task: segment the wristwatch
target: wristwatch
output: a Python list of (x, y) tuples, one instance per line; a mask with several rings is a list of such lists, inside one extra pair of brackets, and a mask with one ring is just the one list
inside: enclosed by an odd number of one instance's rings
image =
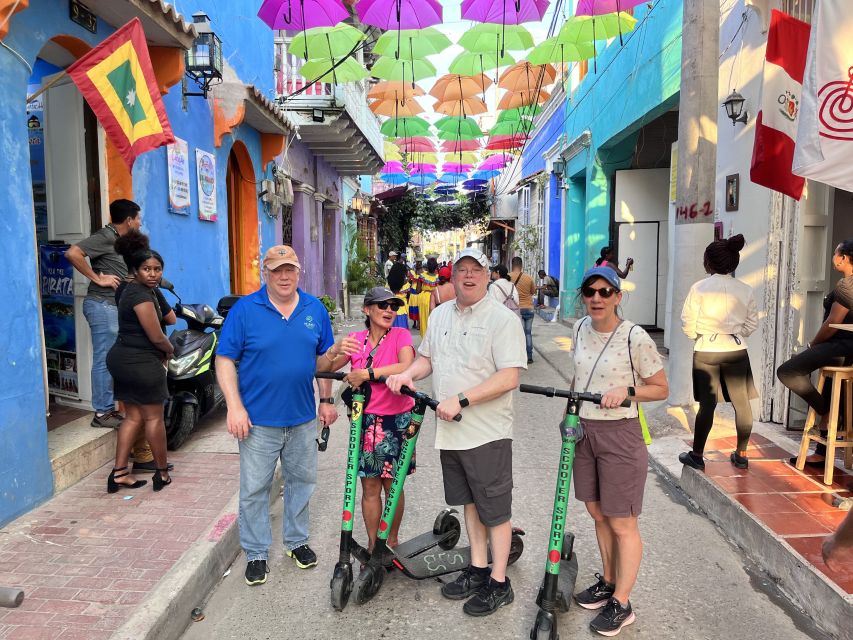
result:
[(367, 370), (369, 377), (370, 382), (375, 382), (375, 375), (374, 371), (372, 367), (368, 367)]
[(334, 398), (332, 397), (322, 397), (319, 399), (319, 403), (334, 404)]
[(636, 393), (635, 387), (631, 386), (628, 386), (627, 388), (629, 397), (633, 397), (637, 394)]
[(460, 407), (464, 408), (469, 406), (470, 402), (463, 393), (459, 393), (457, 396), (458, 400), (460, 404)]

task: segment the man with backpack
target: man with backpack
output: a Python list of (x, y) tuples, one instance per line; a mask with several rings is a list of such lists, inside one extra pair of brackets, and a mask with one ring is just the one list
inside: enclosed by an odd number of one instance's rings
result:
[(536, 284), (531, 276), (523, 272), (523, 262), (520, 256), (512, 257), (511, 266), (510, 280), (516, 287), (519, 294), (519, 303), (521, 318), (525, 335), (528, 364), (533, 363), (533, 350), (532, 327), (534, 315), (533, 298), (537, 292)]
[(517, 288), (510, 280), (507, 268), (502, 264), (491, 267), (491, 280), (488, 290), (489, 294), (502, 304), (511, 310), (520, 320), (521, 318), (519, 303), (519, 296)]
[(557, 297), (559, 294), (559, 280), (547, 274), (544, 269), (539, 269), (538, 274), (542, 284), (537, 288), (538, 294), (538, 306), (544, 306), (544, 299), (546, 296), (551, 297)]

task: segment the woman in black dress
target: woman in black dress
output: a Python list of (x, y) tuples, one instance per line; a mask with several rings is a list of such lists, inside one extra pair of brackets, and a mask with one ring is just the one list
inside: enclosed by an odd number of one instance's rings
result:
[(168, 397), (165, 361), (172, 356), (174, 349), (161, 328), (162, 314), (155, 291), (161, 279), (164, 265), (162, 257), (148, 247), (145, 236), (131, 234), (117, 239), (115, 249), (125, 260), (131, 280), (124, 289), (118, 302), (119, 331), (117, 340), (107, 356), (107, 365), (114, 382), (114, 396), (125, 405), (125, 418), (118, 430), (115, 465), (109, 476), (107, 486), (108, 492), (113, 493), (122, 488), (138, 488), (145, 485), (147, 481), (137, 480), (127, 470), (129, 454), (140, 428), (144, 426), (146, 438), (153, 451), (156, 467), (152, 480), (154, 491), (159, 491), (172, 481), (168, 473), (163, 405)]

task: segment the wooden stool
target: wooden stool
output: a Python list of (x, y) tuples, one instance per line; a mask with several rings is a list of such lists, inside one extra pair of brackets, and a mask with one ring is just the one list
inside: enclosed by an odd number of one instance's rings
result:
[[(800, 470), (804, 469), (810, 441), (818, 442), (826, 445), (826, 457), (824, 479), (824, 484), (831, 485), (833, 478), (836, 448), (845, 448), (844, 467), (850, 469), (853, 464), (853, 367), (841, 366), (828, 366), (820, 369), (817, 387), (817, 392), (821, 393), (828, 378), (832, 385), (831, 399), (827, 427), (827, 438), (822, 438), (815, 426), (817, 419), (815, 411), (809, 407), (796, 466)], [(845, 394), (845, 410), (844, 423), (841, 432), (844, 436), (842, 440), (837, 439), (839, 428), (839, 411), (842, 388)]]

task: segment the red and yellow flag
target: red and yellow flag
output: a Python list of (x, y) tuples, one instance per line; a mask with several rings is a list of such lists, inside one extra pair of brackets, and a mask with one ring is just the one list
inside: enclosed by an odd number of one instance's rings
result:
[(134, 18), (66, 69), (95, 115), (131, 170), (136, 157), (140, 154), (175, 141), (157, 84), (140, 20)]

